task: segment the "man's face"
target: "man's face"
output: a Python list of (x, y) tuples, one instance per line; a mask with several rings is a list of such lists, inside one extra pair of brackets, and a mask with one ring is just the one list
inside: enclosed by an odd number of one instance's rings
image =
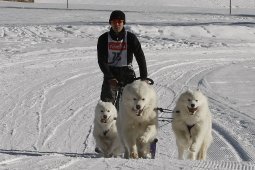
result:
[(111, 20), (110, 24), (111, 22), (111, 26), (115, 33), (118, 33), (123, 29), (124, 25), (124, 20), (117, 19)]

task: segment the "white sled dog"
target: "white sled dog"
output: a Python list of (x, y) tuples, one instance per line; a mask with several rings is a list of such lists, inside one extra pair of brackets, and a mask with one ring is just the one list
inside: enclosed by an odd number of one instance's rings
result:
[(212, 141), (212, 122), (211, 113), (209, 109), (208, 104), (207, 97), (203, 95), (200, 90), (193, 91), (189, 90), (180, 95), (175, 108), (173, 112), (173, 118), (172, 127), (176, 137), (176, 142), (178, 149), (178, 159), (185, 159), (185, 150), (188, 154), (188, 159), (195, 160), (205, 160), (206, 158), (208, 148)]
[(156, 93), (152, 87), (152, 86), (144, 81), (138, 80), (130, 84), (126, 85), (123, 91), (122, 96), (120, 103), (120, 109), (119, 114), (117, 120), (117, 124), (120, 137), (125, 148), (125, 158), (151, 158), (150, 149), (150, 144), (156, 136), (158, 127), (158, 115), (155, 109), (157, 106), (157, 102)]
[(114, 105), (110, 102), (104, 102), (100, 100), (97, 105), (95, 109), (94, 127), (93, 134), (94, 138), (96, 142), (96, 149), (99, 153), (98, 149), (103, 153), (104, 157), (112, 157), (112, 156), (116, 157), (120, 154), (121, 150), (121, 144), (118, 135), (116, 123), (117, 115), (117, 111)]

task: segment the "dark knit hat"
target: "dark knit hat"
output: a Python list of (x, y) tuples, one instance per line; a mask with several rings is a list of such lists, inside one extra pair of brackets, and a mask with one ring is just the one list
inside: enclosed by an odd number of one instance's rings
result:
[(125, 23), (125, 16), (124, 12), (123, 12), (119, 10), (116, 10), (112, 12), (110, 16), (109, 23), (113, 20), (116, 19), (124, 20), (124, 25)]

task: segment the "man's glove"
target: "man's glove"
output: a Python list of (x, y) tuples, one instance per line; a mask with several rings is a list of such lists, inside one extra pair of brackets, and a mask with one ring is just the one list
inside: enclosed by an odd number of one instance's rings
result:
[(108, 82), (111, 87), (112, 88), (116, 88), (118, 84), (118, 83), (117, 79), (109, 79)]

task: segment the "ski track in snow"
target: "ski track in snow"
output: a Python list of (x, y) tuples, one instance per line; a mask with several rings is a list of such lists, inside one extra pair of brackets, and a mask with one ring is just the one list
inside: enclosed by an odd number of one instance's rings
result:
[[(67, 25), (0, 26), (1, 47), (0, 52), (1, 61), (0, 72), (1, 76), (0, 135), (1, 140), (0, 147), (0, 167), (12, 168), (20, 165), (25, 167), (24, 158), (33, 163), (39, 161), (33, 157), (42, 157), (37, 165), (42, 169), (48, 166), (53, 169), (80, 169), (85, 168), (90, 169), (96, 166), (108, 169), (122, 167), (128, 169), (143, 169), (138, 161), (121, 159), (114, 164), (114, 159), (108, 159), (98, 158), (94, 151), (94, 140), (92, 136), (94, 108), (99, 98), (102, 79), (102, 75), (96, 62), (96, 47), (71, 47), (65, 48), (66, 43), (78, 41), (92, 41), (95, 45), (99, 33), (106, 31), (106, 26), (88, 25), (71, 27)], [(147, 60), (150, 76), (155, 82), (154, 86), (159, 96), (159, 107), (173, 109), (174, 104), (180, 93), (189, 87), (195, 88), (199, 87), (209, 98), (210, 105), (213, 115), (213, 133), (214, 141), (208, 152), (208, 161), (189, 161), (183, 162), (173, 161), (178, 156), (170, 121), (160, 121), (156, 160), (160, 159), (173, 162), (173, 166), (180, 167), (192, 166), (196, 169), (210, 168), (214, 167), (226, 169), (241, 169), (247, 167), (247, 169), (254, 169), (254, 163), (240, 163), (240, 161), (255, 161), (254, 141), (255, 127), (253, 118), (234, 107), (222, 96), (216, 94), (207, 81), (207, 77), (222, 67), (227, 67), (232, 64), (239, 64), (253, 62), (248, 52), (255, 53), (254, 49), (246, 52), (246, 47), (242, 47), (232, 50), (224, 47), (231, 46), (235, 48), (236, 44), (230, 40), (228, 45), (214, 39), (218, 35), (205, 25), (187, 28), (188, 30), (197, 29), (205, 30), (204, 36), (214, 38), (204, 41), (195, 39), (173, 37), (169, 38), (159, 34), (167, 30), (167, 26), (162, 28), (153, 27), (156, 37), (143, 32), (143, 27), (150, 28), (153, 24), (142, 26), (133, 25), (127, 28), (140, 35)], [(160, 165), (149, 161), (145, 164), (150, 168), (164, 168)], [(80, 164), (84, 160), (80, 157), (90, 158), (85, 167)], [(249, 128), (240, 128), (239, 124), (249, 122)], [(160, 113), (159, 117), (168, 118), (172, 116), (167, 113)], [(86, 30), (98, 30), (97, 36), (91, 31), (86, 32)], [(241, 59), (236, 56), (238, 52), (242, 55)], [(137, 64), (134, 64), (134, 68), (138, 72)], [(206, 48), (216, 49), (208, 52)], [(43, 51), (41, 47), (47, 47)], [(11, 157), (15, 154), (19, 157)], [(67, 157), (60, 161), (63, 156)], [(168, 50), (173, 48), (173, 52)]]

